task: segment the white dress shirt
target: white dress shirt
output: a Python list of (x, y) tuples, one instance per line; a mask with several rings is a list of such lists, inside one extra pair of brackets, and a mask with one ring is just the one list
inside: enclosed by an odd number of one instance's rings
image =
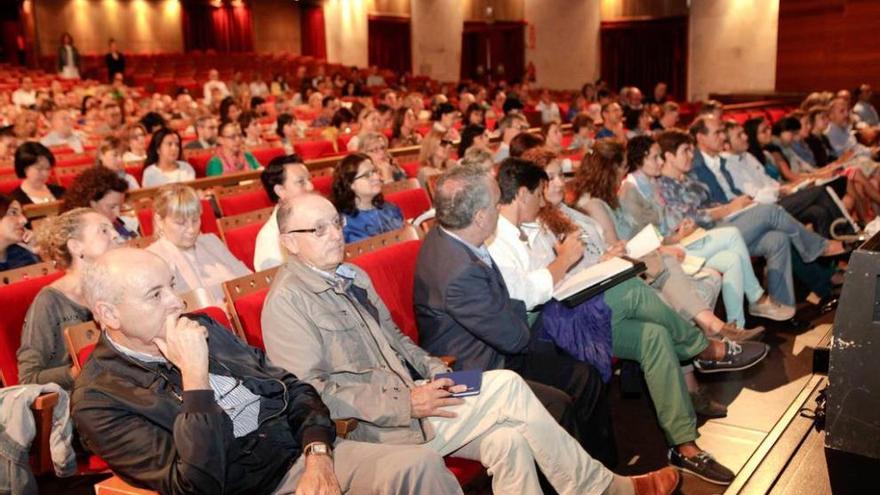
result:
[(737, 195), (731, 190), (727, 181), (723, 174), (721, 172), (721, 155), (710, 156), (701, 150), (699, 150), (703, 158), (705, 164), (715, 177), (720, 186), (729, 200), (734, 199)]
[(727, 169), (733, 179), (735, 187), (744, 193), (762, 203), (775, 203), (778, 198), (780, 184), (768, 175), (763, 166), (751, 153), (744, 152), (737, 154), (724, 153), (724, 157), (727, 161)]
[(499, 215), (496, 231), (492, 239), (487, 243), (489, 252), (500, 271), (507, 287), (511, 298), (523, 301), (528, 311), (546, 302), (552, 297), (554, 286), (552, 275), (546, 267), (547, 261), (533, 257), (528, 239), (522, 241), (520, 229), (504, 217)]
[(263, 271), (283, 264), (287, 258), (287, 253), (280, 243), (280, 232), (277, 223), (277, 216), (278, 206), (276, 206), (271, 215), (266, 222), (261, 228), (256, 238), (255, 250), (253, 263), (256, 271)]

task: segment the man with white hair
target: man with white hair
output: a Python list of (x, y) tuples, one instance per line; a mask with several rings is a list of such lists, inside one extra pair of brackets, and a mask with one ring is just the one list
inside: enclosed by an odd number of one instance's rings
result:
[(208, 77), (209, 80), (203, 85), (203, 96), (206, 105), (212, 105), (215, 90), (220, 91), (217, 95), (218, 101), (223, 99), (230, 95), (230, 92), (225, 82), (224, 82), (219, 79), (219, 72), (215, 69), (210, 69)]
[[(357, 418), (360, 422), (352, 438), (376, 443), (423, 446), (444, 456), (450, 454), (480, 461), (492, 475), (494, 493), (541, 494), (535, 463), (559, 494), (669, 493), (677, 486), (678, 473), (668, 468), (641, 477), (625, 478), (614, 474), (592, 458), (558, 425), (519, 375), (503, 369), (482, 373), (479, 394), (461, 398), (454, 396), (467, 388), (437, 375), (450, 371), (442, 361), (425, 353), (398, 329), (364, 270), (344, 262), (343, 218), (328, 200), (312, 193), (281, 203), (277, 216), (281, 239), (290, 256), (277, 275), (267, 297), (262, 314), (263, 337), (271, 360), (315, 386), (334, 418)], [(438, 489), (431, 493), (447, 493)]]
[(84, 445), (107, 462), (114, 473), (133, 485), (166, 493), (285, 494), (396, 493), (425, 493), (438, 486), (438, 493), (461, 493), (457, 483), (438, 455), (429, 450), (338, 440), (328, 410), (312, 386), (267, 361), (264, 352), (241, 343), (231, 332), (204, 314), (181, 315), (185, 306), (175, 292), (172, 272), (162, 259), (147, 251), (122, 247), (101, 257), (84, 275), (83, 291), (90, 308), (104, 331), (76, 383), (72, 398), (74, 419)]

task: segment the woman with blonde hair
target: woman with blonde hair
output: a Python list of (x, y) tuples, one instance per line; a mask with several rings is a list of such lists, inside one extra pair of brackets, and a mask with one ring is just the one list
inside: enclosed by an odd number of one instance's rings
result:
[(439, 131), (435, 129), (430, 132), (425, 137), (422, 142), (419, 157), (419, 164), (420, 166), (417, 177), (422, 187), (426, 187), (427, 181), (430, 176), (438, 175), (455, 166), (455, 162), (450, 158), (453, 142), (447, 139), (444, 132)]
[(92, 320), (92, 315), (83, 298), (81, 287), (82, 274), (87, 267), (108, 250), (116, 246), (118, 235), (109, 219), (91, 208), (77, 208), (46, 220), (37, 231), (37, 246), (44, 260), (54, 261), (56, 268), (66, 271), (63, 276), (42, 289), (34, 299), (25, 317), (21, 342), (17, 355), (20, 383), (25, 384), (43, 384), (53, 382), (68, 390), (72, 389), (76, 375), (65, 347), (63, 332), (65, 327)]
[(246, 265), (234, 256), (215, 234), (200, 234), (202, 206), (199, 196), (193, 188), (180, 184), (168, 184), (159, 189), (153, 203), (154, 216), (153, 223), (158, 238), (147, 249), (164, 259), (169, 265), (175, 276), (176, 288), (180, 294), (196, 291), (196, 298), (208, 305), (217, 305), (224, 308), (222, 286), (223, 282), (252, 273)]
[(361, 140), (365, 134), (373, 132), (381, 132), (381, 115), (375, 108), (365, 107), (358, 114), (357, 122), (359, 127), (358, 135), (351, 138), (347, 145), (348, 152), (356, 152), (359, 148)]
[(358, 148), (358, 152), (365, 154), (371, 158), (378, 171), (383, 182), (387, 183), (406, 179), (406, 173), (398, 164), (394, 158), (388, 151), (388, 141), (384, 134), (376, 132), (362, 134)]

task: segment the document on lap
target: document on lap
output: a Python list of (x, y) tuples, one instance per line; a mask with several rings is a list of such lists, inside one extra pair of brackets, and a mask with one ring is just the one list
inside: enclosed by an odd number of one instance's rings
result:
[(729, 221), (737, 217), (746, 211), (750, 210), (750, 209), (755, 207), (760, 203), (754, 202), (741, 209), (727, 215), (722, 220)]
[(618, 257), (596, 264), (572, 274), (565, 278), (556, 288), (553, 295), (554, 299), (575, 305), (604, 290), (645, 270), (644, 263)]
[(638, 259), (654, 251), (660, 247), (662, 243), (662, 237), (656, 227), (652, 224), (648, 224), (637, 234), (626, 243), (626, 252), (629, 257)]
[(438, 374), (433, 378), (436, 380), (444, 378), (448, 378), (456, 385), (464, 385), (468, 388), (463, 392), (453, 393), (452, 396), (458, 398), (479, 395), (481, 390), (482, 376), (483, 372), (480, 368), (475, 370), (467, 370)]

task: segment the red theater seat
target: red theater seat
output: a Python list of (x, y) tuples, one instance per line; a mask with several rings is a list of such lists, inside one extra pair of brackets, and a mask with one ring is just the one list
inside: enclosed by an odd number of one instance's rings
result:
[(3, 316), (0, 320), (0, 373), (6, 386), (18, 385), (18, 374), (16, 353), (20, 345), (22, 329), (26, 313), (31, 303), (41, 289), (62, 276), (63, 272), (58, 271), (41, 276), (24, 280), (7, 285), (0, 285), (0, 301), (3, 301)]
[(323, 176), (315, 177), (311, 179), (315, 192), (316, 192), (328, 198), (331, 196), (332, 186), (332, 176), (328, 175)]
[(284, 154), (284, 148), (280, 147), (274, 147), (270, 148), (263, 148), (251, 150), (251, 152), (255, 159), (264, 167), (268, 165), (270, 161), (276, 157)]
[[(201, 224), (201, 232), (219, 234), (219, 229), (217, 225), (217, 219), (212, 206), (210, 200), (204, 199), (200, 201), (202, 205)], [(143, 236), (150, 236), (154, 234), (153, 223), (153, 212), (152, 208), (145, 208), (137, 210), (137, 215), (141, 228), (141, 232)]]
[(295, 152), (305, 160), (314, 159), (335, 154), (336, 152), (331, 142), (326, 140), (317, 140), (313, 141), (298, 141), (293, 144)]
[(265, 191), (261, 189), (260, 190), (243, 192), (239, 194), (234, 194), (226, 196), (218, 197), (217, 201), (220, 209), (224, 217), (229, 216), (237, 215), (265, 208), (274, 206)]
[(414, 189), (408, 189), (391, 193), (385, 195), (385, 200), (398, 206), (401, 210), (405, 219), (410, 220), (415, 218), (432, 208), (431, 201), (426, 192), (423, 188), (416, 188)]

